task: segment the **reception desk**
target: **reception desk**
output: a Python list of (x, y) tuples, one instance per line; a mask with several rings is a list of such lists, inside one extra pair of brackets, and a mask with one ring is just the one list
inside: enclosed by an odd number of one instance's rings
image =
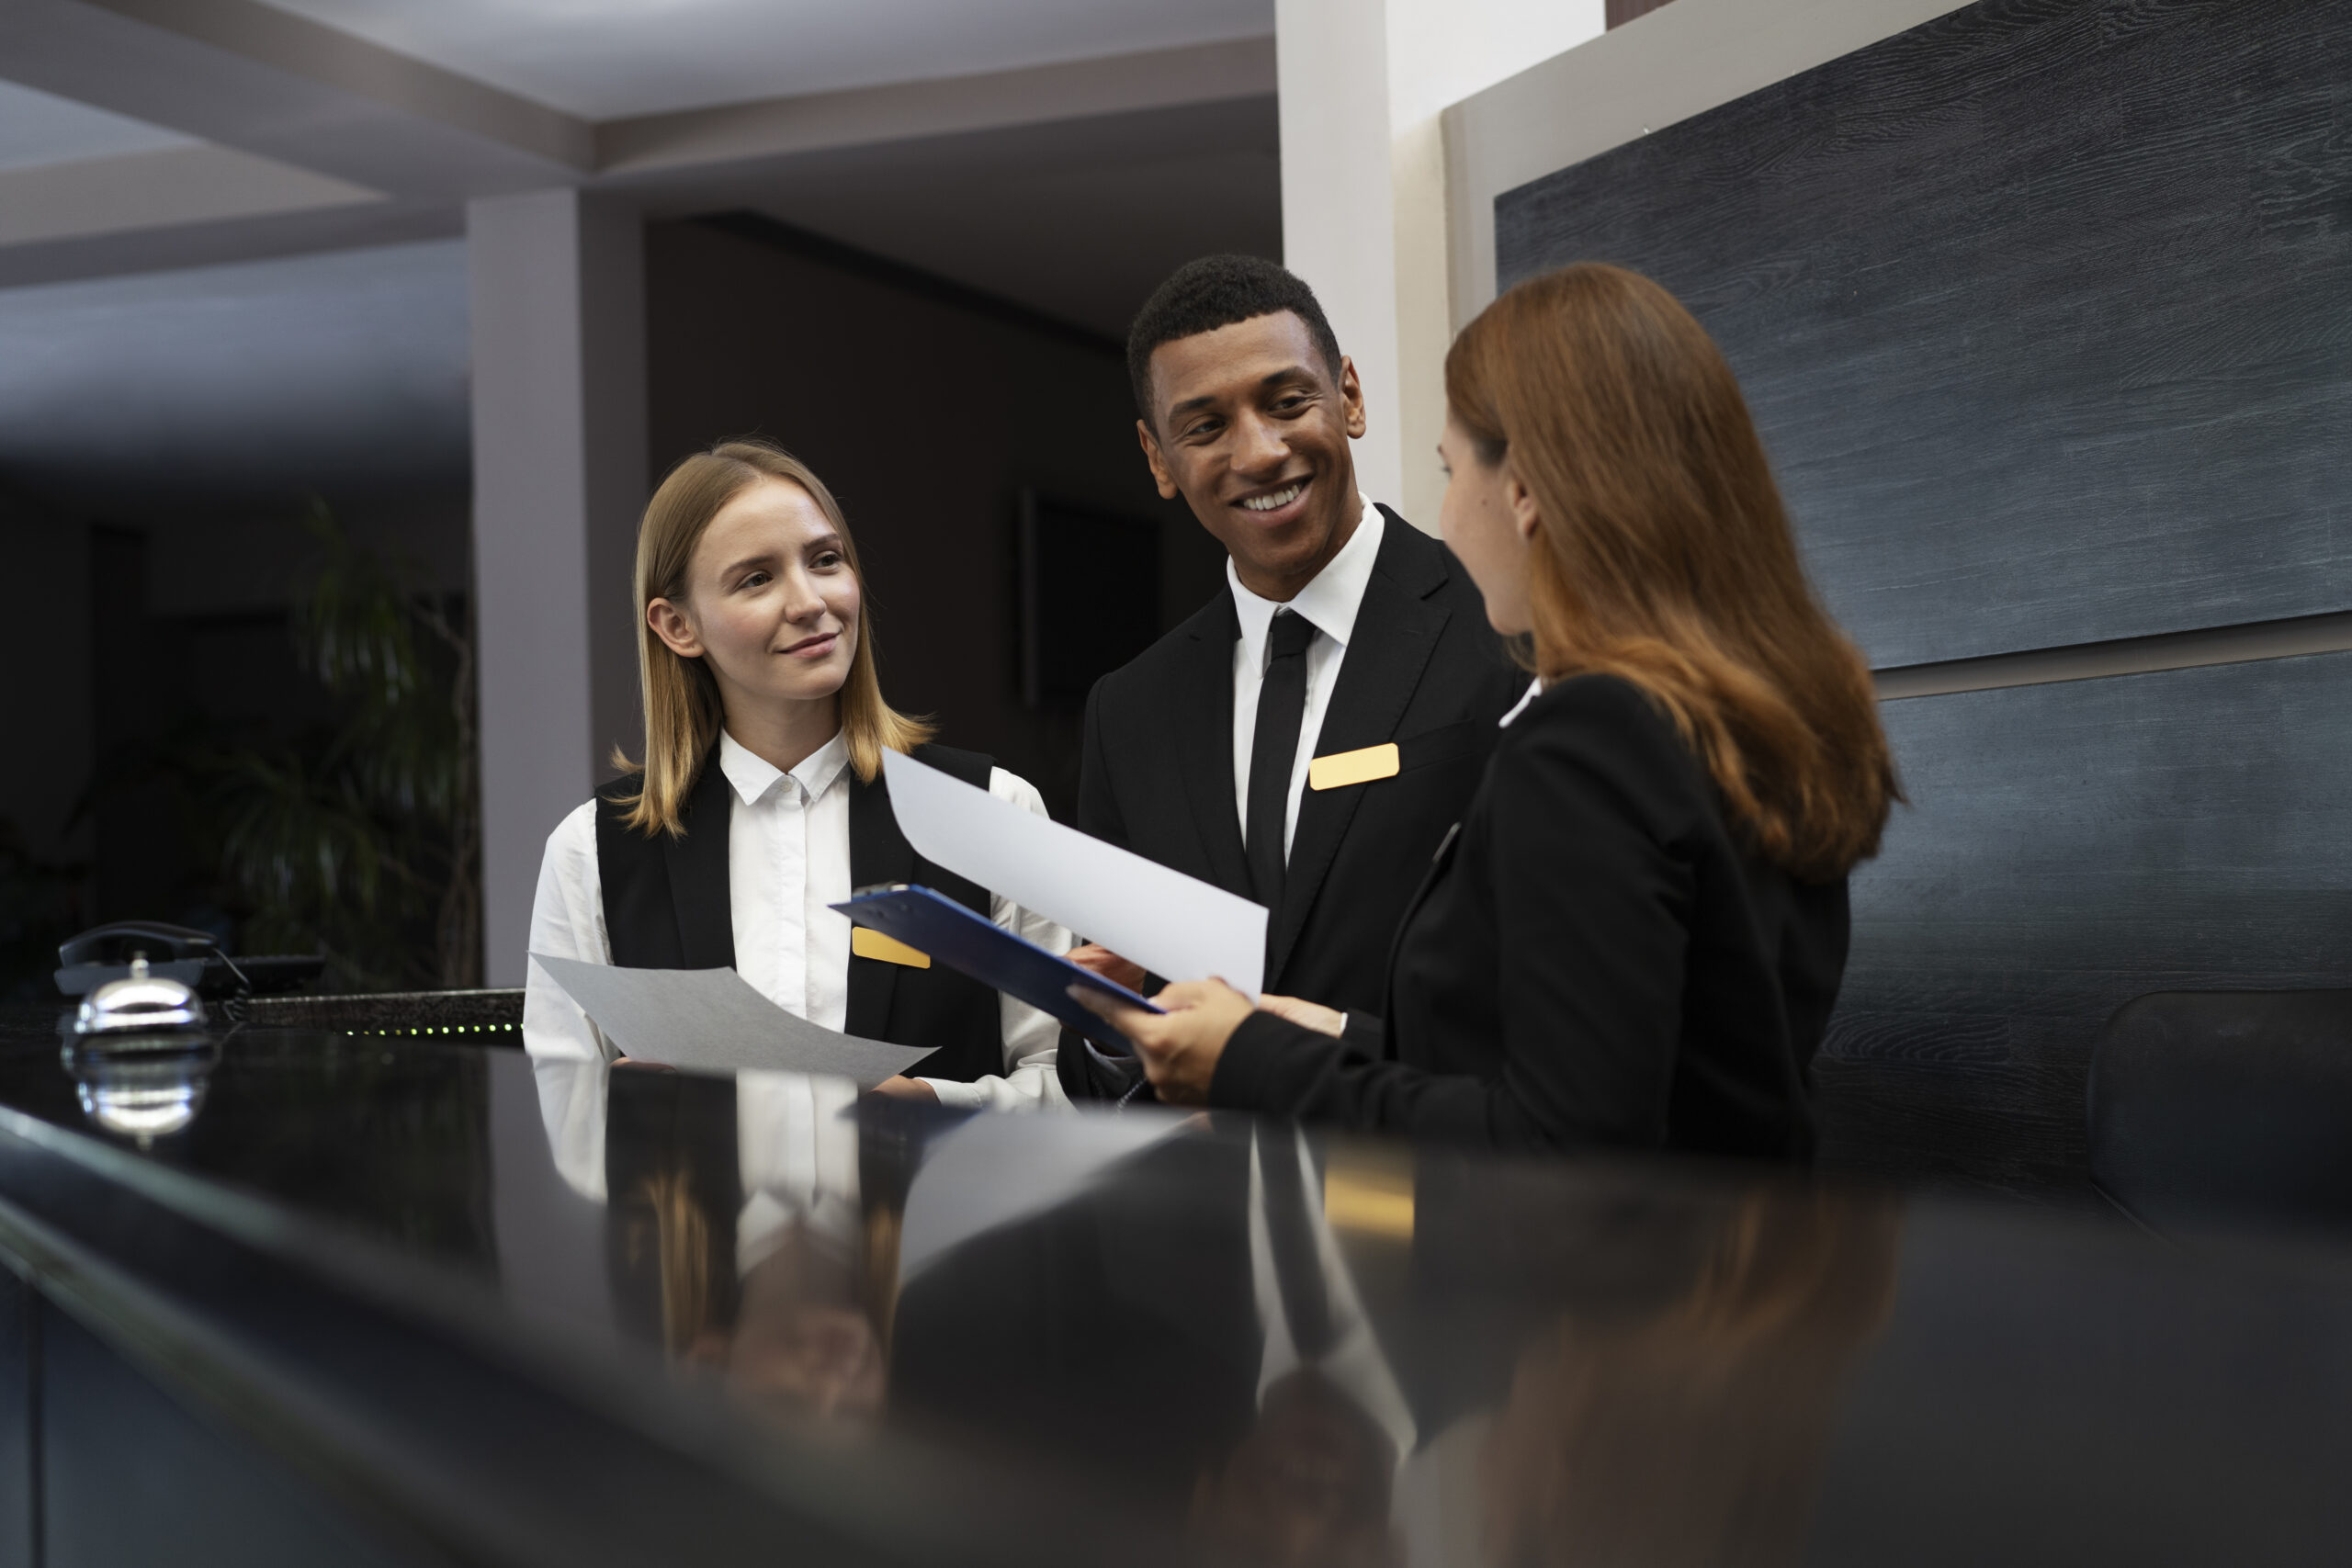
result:
[(2352, 1511), (2352, 1253), (2308, 1237), (2168, 1243), (2107, 1223), (1664, 1162), (1505, 1163), (1212, 1116), (954, 1117), (783, 1073), (730, 1078), (532, 1062), (514, 1049), (253, 1022), (188, 1051), (110, 1059), (67, 1052), (49, 1014), (20, 1014), (0, 1040), (0, 1564), (1358, 1562), (1362, 1562), (2281, 1563), (2340, 1561)]

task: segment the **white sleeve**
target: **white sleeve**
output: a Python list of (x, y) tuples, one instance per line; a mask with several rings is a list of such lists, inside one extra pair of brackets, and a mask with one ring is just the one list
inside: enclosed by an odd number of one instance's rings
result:
[[(535, 897), (527, 952), (608, 965), (611, 960), (604, 917), (595, 841), (594, 803), (592, 799), (566, 817), (548, 837)], [(532, 1058), (608, 1061), (618, 1055), (571, 999), (534, 964), (527, 966), (523, 1024), (524, 1044)]]
[[(1010, 996), (1000, 995), (1001, 1021), (1006, 1072), (971, 1082), (924, 1078), (944, 1106), (1005, 1111), (1068, 1109), (1069, 1104), (1058, 1079), (1057, 1058), (1060, 1024), (1053, 1017)], [(1066, 928), (996, 896), (990, 901), (993, 922), (1057, 954), (1067, 953), (1074, 944)], [(1043, 818), (1049, 815), (1040, 794), (1030, 783), (998, 767), (990, 773), (989, 794)]]

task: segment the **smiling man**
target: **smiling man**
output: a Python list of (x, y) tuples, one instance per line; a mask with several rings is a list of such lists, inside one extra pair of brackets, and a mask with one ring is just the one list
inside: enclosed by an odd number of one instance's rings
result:
[[(1143, 452), (1163, 498), (1182, 497), (1227, 552), (1227, 589), (1131, 663), (1102, 679), (1089, 699), (1078, 824), (1084, 830), (1268, 907), (1265, 989), (1366, 1018), (1382, 1010), (1389, 942), (1430, 859), (1473, 793), (1504, 715), (1527, 682), (1506, 659), (1470, 578), (1443, 546), (1359, 493), (1350, 443), (1365, 430), (1363, 390), (1310, 288), (1273, 262), (1227, 254), (1192, 262), (1161, 285), (1131, 326), (1127, 351)], [(1064, 1086), (1076, 1097), (1123, 1095), (1133, 1086), (1131, 1068), (1069, 1042), (1059, 1055)], [(1072, 955), (1131, 982), (1141, 976), (1098, 948)]]

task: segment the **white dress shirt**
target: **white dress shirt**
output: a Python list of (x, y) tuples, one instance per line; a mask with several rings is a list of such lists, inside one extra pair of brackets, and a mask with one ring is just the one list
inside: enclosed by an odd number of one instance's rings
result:
[(1528, 708), (1544, 691), (1545, 682), (1539, 677), (1532, 680), (1521, 697), (1498, 721), (1498, 728), (1507, 728)]
[(1331, 694), (1382, 541), (1385, 519), (1371, 501), (1360, 498), (1363, 513), (1351, 536), (1333, 558), (1286, 604), (1261, 598), (1243, 586), (1229, 557), (1226, 570), (1241, 630), (1234, 652), (1233, 767), (1237, 807), (1245, 843), (1248, 836), (1249, 785), (1259, 697), (1270, 659), (1270, 627), (1275, 614), (1286, 608), (1311, 622), (1317, 630), (1306, 653), (1307, 683), (1305, 710), (1287, 795), (1283, 843), (1286, 857), (1296, 825), (1298, 808)]
[[(754, 989), (798, 1017), (838, 1032), (845, 1024), (852, 922), (828, 907), (852, 897), (849, 832), (851, 786), (846, 737), (837, 736), (789, 772), (780, 771), (722, 732), (717, 761), (732, 789), (729, 847), (730, 909), (737, 970)], [(568, 814), (548, 840), (533, 911), (529, 952), (610, 964), (595, 842), (595, 801)], [(1067, 1104), (1054, 1066), (1059, 1026), (1050, 1016), (1006, 995), (1000, 999), (1006, 1073), (971, 1083), (925, 1078), (944, 1105), (1006, 1109)], [(534, 966), (527, 976), (524, 1043), (535, 1056), (611, 1057), (616, 1054), (570, 998)], [(990, 916), (998, 925), (1059, 954), (1072, 941), (1060, 926), (995, 897)], [(990, 770), (989, 793), (1043, 817), (1046, 808), (1035, 786), (1000, 768)]]

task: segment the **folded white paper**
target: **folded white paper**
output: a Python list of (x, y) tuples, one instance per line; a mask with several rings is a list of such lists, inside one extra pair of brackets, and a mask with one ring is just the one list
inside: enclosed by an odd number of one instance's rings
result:
[(636, 1060), (718, 1073), (757, 1068), (780, 1069), (851, 1078), (862, 1091), (909, 1069), (934, 1052), (853, 1036), (817, 1025), (788, 1012), (752, 987), (734, 969), (672, 970), (618, 967), (534, 953), (530, 956), (621, 1051)]
[(884, 752), (891, 806), (902, 833), (921, 856), (1110, 949), (1168, 980), (1187, 980), (1218, 976), (1253, 998), (1261, 990), (1268, 915), (1263, 907), (1028, 811), (896, 751)]

